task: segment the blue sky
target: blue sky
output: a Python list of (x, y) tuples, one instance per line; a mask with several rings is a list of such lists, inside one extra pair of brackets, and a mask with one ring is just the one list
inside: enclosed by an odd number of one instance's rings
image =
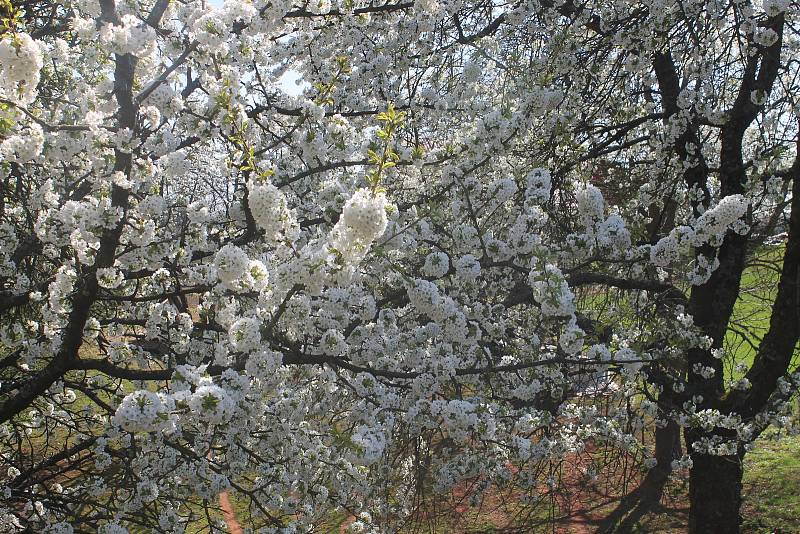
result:
[[(285, 73), (279, 81), (279, 85), (284, 92), (291, 95), (299, 95), (307, 84), (299, 86), (295, 83), (300, 77), (300, 75), (297, 71), (291, 70)], [(210, 5), (218, 8), (223, 6), (224, 0), (207, 0)]]

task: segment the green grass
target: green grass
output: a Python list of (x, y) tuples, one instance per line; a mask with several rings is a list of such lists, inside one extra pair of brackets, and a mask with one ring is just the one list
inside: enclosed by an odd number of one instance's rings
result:
[[(800, 534), (800, 436), (779, 436), (774, 432), (769, 432), (756, 441), (756, 448), (745, 456), (743, 487), (743, 503), (741, 511), (743, 522), (741, 529), (742, 534)], [(688, 517), (688, 485), (686, 480), (676, 480), (666, 489), (670, 497), (667, 506), (659, 511), (646, 514), (632, 526), (631, 532), (639, 534), (682, 534), (686, 532)]]
[(726, 360), (730, 368), (726, 370), (726, 375), (734, 379), (742, 377), (743, 373), (734, 370), (735, 364), (742, 363), (749, 367), (755, 358), (756, 350), (769, 327), (772, 304), (776, 295), (785, 247), (781, 245), (775, 246), (763, 247), (749, 263), (742, 275), (739, 298), (736, 303), (724, 344), (726, 351)]
[(758, 439), (757, 448), (745, 457), (743, 518), (743, 532), (754, 534), (800, 534), (800, 436), (786, 437), (777, 437), (770, 435)]

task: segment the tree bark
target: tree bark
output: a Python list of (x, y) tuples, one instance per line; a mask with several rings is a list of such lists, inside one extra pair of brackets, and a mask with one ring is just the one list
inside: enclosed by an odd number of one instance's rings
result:
[(740, 515), (742, 480), (742, 464), (740, 455), (726, 456), (715, 456), (703, 454), (692, 454), (693, 466), (690, 471), (690, 497), (689, 534), (739, 534), (741, 519)]

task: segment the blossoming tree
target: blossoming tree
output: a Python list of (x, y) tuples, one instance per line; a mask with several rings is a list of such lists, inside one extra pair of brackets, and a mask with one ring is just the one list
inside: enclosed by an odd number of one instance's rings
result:
[[(787, 1), (739, 2), (363, 2), (227, 0), (217, 9), (200, 0), (1, 2), (0, 65), (0, 448), (3, 529), (51, 532), (183, 531), (222, 491), (235, 490), (267, 532), (305, 532), (335, 509), (358, 515), (354, 530), (390, 531), (416, 514), (421, 487), (444, 493), (466, 480), (514, 484), (532, 506), (555, 481), (540, 474), (590, 444), (634, 454), (663, 479), (675, 468), (690, 468), (692, 532), (737, 532), (743, 456), (767, 425), (787, 426), (788, 404), (800, 381), (795, 362), (799, 328), (800, 186), (797, 152), (797, 3)], [(784, 229), (787, 235), (767, 333), (754, 340), (755, 358), (736, 373), (725, 340), (745, 267), (765, 238)], [(300, 73), (307, 85), (287, 94), (279, 80), (288, 72)], [(656, 427), (656, 449), (636, 438), (643, 426)], [(682, 429), (687, 452), (675, 459), (674, 439)], [(611, 309), (597, 304), (610, 295), (619, 303)]]

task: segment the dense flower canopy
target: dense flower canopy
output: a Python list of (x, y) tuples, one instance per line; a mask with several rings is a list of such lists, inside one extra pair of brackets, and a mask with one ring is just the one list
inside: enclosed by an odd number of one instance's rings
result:
[[(775, 310), (795, 304), (798, 235), (798, 3), (646, 0), (639, 2), (353, 1), (226, 0), (219, 8), (200, 0), (76, 0), (53, 4), (54, 20), (44, 20), (32, 10), (8, 15), (0, 34), (0, 416), (0, 529), (66, 532), (182, 531), (220, 491), (238, 491), (267, 532), (304, 532), (335, 509), (358, 515), (354, 530), (389, 531), (418, 512), (421, 486), (445, 492), (466, 480), (516, 484), (532, 507), (542, 495), (541, 469), (592, 444), (657, 464), (640, 431), (646, 425), (683, 427), (692, 448), (674, 466), (691, 467), (693, 454), (728, 456), (741, 454), (767, 425), (787, 426), (787, 404), (800, 381), (794, 362), (799, 318), (777, 313), (752, 364), (737, 372), (723, 342), (746, 255), (773, 233), (790, 233)], [(728, 314), (722, 323), (702, 305), (712, 301)], [(302, 80), (294, 91), (280, 81), (289, 74)]]

